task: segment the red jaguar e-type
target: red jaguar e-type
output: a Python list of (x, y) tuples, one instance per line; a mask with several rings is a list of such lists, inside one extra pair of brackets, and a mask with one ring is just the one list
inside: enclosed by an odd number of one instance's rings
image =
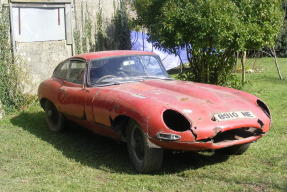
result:
[(271, 122), (270, 111), (262, 101), (253, 95), (238, 90), (212, 85), (174, 80), (169, 77), (163, 66), (159, 57), (152, 52), (132, 51), (105, 51), (101, 52), (83, 54), (72, 57), (60, 63), (56, 68), (51, 78), (41, 83), (38, 90), (39, 101), (46, 113), (48, 126), (53, 131), (60, 131), (64, 129), (67, 121), (71, 121), (102, 135), (126, 142), (130, 158), (137, 171), (142, 172), (151, 172), (159, 169), (162, 164), (164, 149), (188, 151), (214, 150), (228, 155), (241, 154), (246, 151), (250, 144), (263, 136), (269, 130)]

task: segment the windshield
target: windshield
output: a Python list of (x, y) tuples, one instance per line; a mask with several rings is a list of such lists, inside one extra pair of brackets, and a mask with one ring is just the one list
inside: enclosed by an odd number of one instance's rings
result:
[(123, 56), (106, 58), (102, 59), (98, 59), (91, 61), (89, 77), (89, 81), (91, 85), (100, 85), (109, 84), (122, 83), (130, 81), (140, 81), (146, 79), (169, 79), (168, 75), (157, 56), (149, 55), (133, 55), (131, 56)]

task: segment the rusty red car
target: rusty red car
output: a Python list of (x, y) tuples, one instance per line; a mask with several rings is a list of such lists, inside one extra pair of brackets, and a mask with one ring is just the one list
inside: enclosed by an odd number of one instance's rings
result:
[(127, 149), (132, 163), (136, 170), (143, 173), (152, 172), (160, 169), (163, 161), (164, 150), (187, 151), (200, 151), (211, 150), (226, 155), (241, 154), (245, 152), (251, 143), (256, 141), (269, 131), (271, 123), (270, 111), (264, 102), (255, 96), (239, 90), (214, 85), (176, 80), (170, 78), (157, 55), (151, 52), (135, 51), (104, 51), (77, 55), (67, 59), (59, 64), (54, 71), (51, 78), (42, 82), (38, 90), (38, 97), (41, 105), (45, 112), (49, 130), (57, 132), (67, 128), (67, 121), (76, 123), (98, 134), (122, 141), (127, 143)]

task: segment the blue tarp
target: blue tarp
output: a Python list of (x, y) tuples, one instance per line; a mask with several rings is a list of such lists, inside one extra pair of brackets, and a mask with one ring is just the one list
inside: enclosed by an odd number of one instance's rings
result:
[(180, 65), (181, 61), (184, 63), (188, 63), (188, 58), (187, 60), (186, 52), (184, 49), (180, 50), (178, 56), (174, 55), (175, 54), (170, 54), (162, 50), (155, 48), (151, 43), (147, 41), (148, 37), (148, 35), (142, 32), (132, 31), (131, 34), (132, 50), (136, 50), (149, 51), (153, 52), (160, 56), (161, 60), (162, 60), (163, 64), (167, 71), (168, 70), (174, 68)]

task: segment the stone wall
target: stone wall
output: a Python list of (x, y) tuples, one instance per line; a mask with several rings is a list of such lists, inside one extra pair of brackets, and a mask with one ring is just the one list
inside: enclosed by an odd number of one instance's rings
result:
[(0, 0), (0, 5), (4, 4), (8, 4), (8, 0)]
[(65, 41), (47, 41), (45, 42), (36, 42), (26, 43), (16, 42), (16, 55), (15, 55), (17, 63), (22, 67), (24, 71), (27, 75), (26, 81), (24, 85), (24, 92), (29, 93), (36, 93), (39, 83), (44, 80), (49, 78), (52, 74), (54, 69), (58, 63), (72, 55), (71, 46), (67, 45)]
[(91, 19), (95, 21), (97, 13), (99, 9), (99, 5), (102, 8), (104, 16), (105, 17), (109, 19), (112, 18), (114, 11), (114, 4), (116, 7), (119, 1), (120, 0), (73, 0), (73, 4), (75, 9), (74, 12), (76, 19), (79, 24), (81, 24), (82, 18), (83, 20), (82, 15), (87, 13), (87, 10), (88, 11), (91, 17)]
[[(75, 19), (73, 24), (74, 32), (78, 33), (78, 36), (83, 38), (79, 40), (75, 35), (75, 47), (78, 48), (75, 52), (81, 52), (94, 51), (95, 49), (91, 47), (91, 43), (95, 47), (96, 37), (96, 33), (100, 28), (105, 33), (107, 28), (111, 27), (111, 21), (114, 17), (115, 11), (119, 5), (120, 0), (73, 0), (74, 4), (74, 12), (73, 12)], [(100, 15), (102, 22), (102, 26), (98, 26), (97, 20)], [(82, 41), (88, 41), (87, 43)], [(76, 45), (80, 44), (80, 46)], [(90, 34), (89, 32), (90, 29)]]
[[(15, 52), (15, 57), (17, 61), (25, 71), (27, 75), (27, 81), (24, 86), (26, 92), (35, 94), (37, 92), (37, 88), (40, 82), (50, 77), (55, 67), (58, 63), (67, 58), (73, 55), (74, 50), (74, 45), (68, 45), (65, 40), (61, 41), (28, 42), (15, 42), (14, 48)], [(94, 25), (96, 22), (96, 17), (99, 10), (99, 6), (101, 7), (104, 19), (111, 19), (114, 13), (115, 5), (118, 0), (59, 0), (59, 2), (65, 2), (70, 1), (72, 4), (72, 11), (71, 15), (72, 29), (73, 27), (72, 33), (74, 36), (74, 30), (76, 29), (83, 28), (84, 23), (84, 16), (88, 15), (91, 21), (93, 21), (93, 33), (95, 32), (96, 26)], [(46, 3), (57, 2), (57, 0), (11, 0), (12, 2), (17, 3), (26, 2), (37, 3), (41, 2)], [(8, 3), (8, 0), (0, 0), (0, 3)], [(81, 35), (83, 35), (83, 31), (81, 29)]]

